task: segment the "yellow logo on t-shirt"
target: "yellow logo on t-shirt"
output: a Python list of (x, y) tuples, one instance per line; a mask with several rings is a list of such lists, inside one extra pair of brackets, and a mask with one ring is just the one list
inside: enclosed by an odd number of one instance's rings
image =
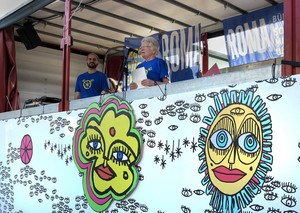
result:
[(93, 79), (89, 80), (83, 80), (83, 85), (84, 89), (90, 89), (93, 81), (95, 80)]
[(149, 68), (145, 70), (146, 76), (148, 73), (149, 72), (152, 70), (152, 67), (149, 67)]

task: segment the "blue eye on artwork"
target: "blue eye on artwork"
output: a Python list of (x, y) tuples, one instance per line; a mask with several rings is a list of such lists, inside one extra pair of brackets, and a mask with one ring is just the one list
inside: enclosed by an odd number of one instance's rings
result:
[(89, 145), (92, 149), (96, 150), (99, 150), (101, 147), (101, 143), (98, 141), (91, 141), (90, 143), (89, 141)]
[(223, 149), (227, 149), (232, 143), (232, 139), (231, 136), (228, 131), (224, 130), (218, 130), (212, 135), (210, 140), (214, 146), (215, 148), (225, 150)]
[(128, 160), (128, 156), (123, 152), (121, 151), (117, 151), (113, 153), (114, 158), (118, 161), (127, 161)]
[(247, 153), (254, 153), (258, 150), (260, 146), (258, 141), (256, 137), (251, 133), (245, 133), (240, 136), (238, 140), (238, 143), (242, 150)]

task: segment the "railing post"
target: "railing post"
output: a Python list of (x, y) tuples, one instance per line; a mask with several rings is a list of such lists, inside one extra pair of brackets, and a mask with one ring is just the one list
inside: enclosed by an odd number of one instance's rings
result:
[(65, 0), (65, 13), (64, 20), (63, 37), (60, 46), (62, 50), (63, 48), (63, 56), (62, 77), (62, 99), (59, 105), (59, 111), (68, 111), (69, 109), (69, 88), (70, 82), (69, 84), (70, 74), (70, 52), (72, 43), (71, 30), (71, 0)]

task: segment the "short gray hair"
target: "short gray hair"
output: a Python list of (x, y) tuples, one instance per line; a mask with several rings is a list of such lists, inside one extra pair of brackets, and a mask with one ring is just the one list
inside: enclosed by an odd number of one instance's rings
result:
[(146, 37), (142, 39), (141, 43), (146, 42), (150, 44), (151, 46), (151, 48), (154, 52), (155, 56), (158, 56), (159, 54), (159, 52), (160, 46), (157, 40), (153, 37), (149, 37), (151, 36), (147, 37)]

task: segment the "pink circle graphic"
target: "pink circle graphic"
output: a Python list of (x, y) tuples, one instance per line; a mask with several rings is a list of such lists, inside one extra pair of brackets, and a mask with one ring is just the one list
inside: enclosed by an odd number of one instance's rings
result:
[(33, 149), (32, 140), (30, 136), (29, 135), (25, 135), (22, 140), (21, 143), (20, 150), (20, 154), (21, 160), (24, 164), (28, 164), (31, 160), (33, 153)]

